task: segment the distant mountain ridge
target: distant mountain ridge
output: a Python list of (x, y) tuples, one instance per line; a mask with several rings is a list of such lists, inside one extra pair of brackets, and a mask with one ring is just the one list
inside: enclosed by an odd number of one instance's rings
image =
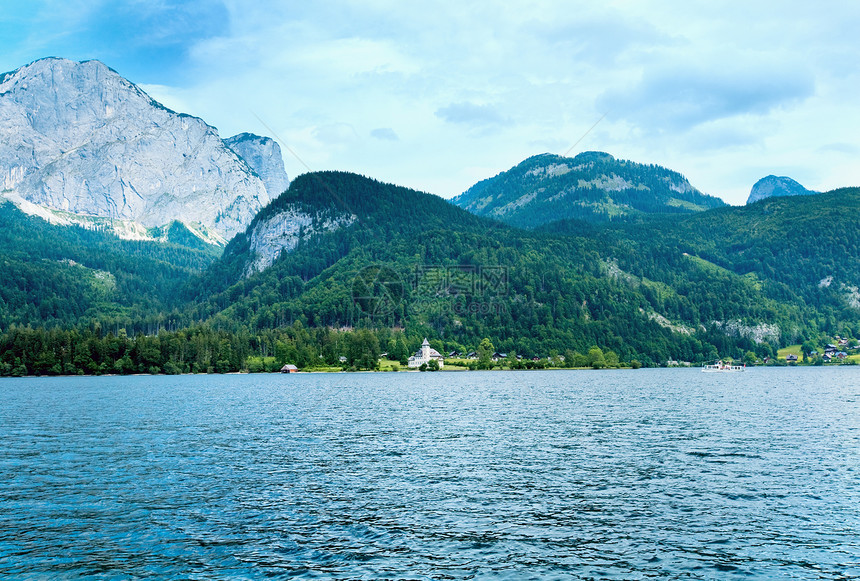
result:
[(498, 219), (520, 227), (533, 227), (561, 219), (577, 219), (595, 222), (632, 219), (645, 214), (662, 213), (689, 213), (725, 206), (726, 202), (698, 191), (680, 174), (662, 167), (620, 160), (605, 152), (584, 152), (572, 158), (549, 154), (533, 156), (507, 171), (478, 183), (451, 202), (477, 215)]
[(751, 189), (750, 195), (746, 203), (750, 204), (766, 198), (786, 196), (809, 195), (820, 193), (815, 191), (809, 190), (793, 179), (785, 176), (781, 176), (769, 175), (756, 182)]
[(142, 90), (99, 61), (78, 62), (47, 57), (0, 76), (0, 176), (2, 195), (30, 213), (37, 213), (59, 224), (64, 221), (85, 225), (89, 216), (126, 224), (117, 232), (128, 237), (146, 237), (147, 229), (165, 227), (175, 220), (182, 220), (211, 240), (225, 241), (245, 228), (261, 208), (285, 189), (288, 182), (279, 148), (271, 139), (242, 134), (225, 143), (214, 128), (198, 118), (174, 112), (154, 100)]

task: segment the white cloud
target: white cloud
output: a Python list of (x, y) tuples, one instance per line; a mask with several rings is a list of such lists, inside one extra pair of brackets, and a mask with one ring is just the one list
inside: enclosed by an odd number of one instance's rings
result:
[[(619, 157), (664, 165), (685, 174), (699, 189), (742, 204), (755, 180), (770, 173), (785, 173), (813, 190), (860, 183), (860, 168), (851, 158), (860, 148), (860, 114), (854, 101), (860, 87), (860, 76), (855, 63), (860, 44), (854, 25), (860, 18), (860, 4), (834, 1), (808, 2), (717, 0), (684, 3), (656, 0), (647, 3), (534, 0), (410, 3), (387, 0), (332, 0), (314, 3), (224, 0), (225, 11), (198, 1), (195, 8), (215, 19), (223, 12), (227, 21), (191, 38), (173, 68), (183, 74), (160, 78), (161, 61), (149, 66), (147, 90), (171, 108), (199, 116), (227, 135), (249, 130), (278, 137), (303, 160), (287, 155), (287, 171), (292, 175), (311, 169), (345, 169), (450, 197), (534, 154), (549, 151), (563, 154), (605, 113), (610, 113), (570, 153), (595, 148)], [(70, 34), (79, 40), (104, 0), (76, 0), (67, 30), (43, 11), (26, 36), (44, 54), (62, 53)], [(79, 55), (97, 58), (139, 81), (121, 66), (127, 47), (118, 41), (100, 53)], [(25, 63), (7, 61), (35, 51), (22, 42), (5, 47), (7, 70)]]
[(657, 67), (648, 71), (633, 85), (612, 88), (597, 100), (601, 108), (610, 111), (610, 117), (623, 118), (644, 129), (674, 135), (706, 122), (742, 115), (767, 115), (780, 106), (792, 105), (812, 95), (815, 90), (813, 76), (803, 69), (772, 62), (749, 63), (724, 63), (714, 59), (708, 64), (687, 62)]
[(823, 153), (828, 153), (842, 154), (850, 156), (856, 156), (860, 151), (860, 145), (841, 142), (836, 143), (830, 143), (822, 146), (817, 150)]

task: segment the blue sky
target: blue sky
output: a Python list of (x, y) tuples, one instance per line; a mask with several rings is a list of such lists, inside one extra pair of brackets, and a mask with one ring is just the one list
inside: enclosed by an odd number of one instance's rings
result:
[(292, 1), (32, 0), (4, 3), (0, 18), (0, 69), (9, 71), (43, 56), (101, 60), (172, 108), (202, 117), (225, 137), (244, 131), (274, 136), (285, 146), (285, 163), (291, 177), (310, 169), (343, 169), (450, 197), (532, 155), (600, 150), (634, 161), (661, 164), (684, 174), (697, 188), (737, 205), (744, 202), (754, 181), (769, 174), (791, 176), (813, 190), (860, 184), (860, 113), (855, 96), (859, 94), (860, 2), (594, 2), (530, 0), (408, 3), (383, 0)]

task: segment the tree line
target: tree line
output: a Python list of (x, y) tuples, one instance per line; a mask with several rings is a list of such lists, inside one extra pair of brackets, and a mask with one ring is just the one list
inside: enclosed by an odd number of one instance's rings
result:
[[(156, 334), (129, 336), (123, 328), (118, 333), (104, 332), (98, 323), (83, 329), (51, 329), (14, 326), (0, 335), (0, 376), (13, 377), (32, 376), (162, 374), (258, 372), (275, 372), (288, 362), (304, 370), (339, 368), (345, 370), (379, 370), (381, 355), (405, 368), (409, 357), (422, 342), (421, 336), (390, 329), (352, 329), (308, 328), (297, 322), (287, 327), (254, 333), (243, 330), (236, 332), (220, 330), (204, 325), (173, 331), (163, 329)], [(505, 367), (513, 369), (539, 369), (547, 367), (602, 367), (641, 366), (638, 361), (623, 363), (613, 351), (593, 347), (584, 354), (569, 350), (560, 355), (554, 351), (535, 363), (529, 358), (519, 360), (513, 351), (502, 361), (492, 361), (493, 344), (485, 337), (477, 347), (478, 359), (460, 363), (474, 369)], [(444, 352), (444, 342), (433, 340), (434, 348)]]

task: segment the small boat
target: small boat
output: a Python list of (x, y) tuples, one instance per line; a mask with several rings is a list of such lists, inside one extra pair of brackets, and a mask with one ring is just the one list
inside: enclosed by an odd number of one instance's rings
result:
[(744, 372), (746, 368), (745, 363), (743, 366), (737, 365), (733, 365), (729, 363), (725, 363), (721, 360), (716, 363), (717, 364), (703, 366), (702, 372)]

